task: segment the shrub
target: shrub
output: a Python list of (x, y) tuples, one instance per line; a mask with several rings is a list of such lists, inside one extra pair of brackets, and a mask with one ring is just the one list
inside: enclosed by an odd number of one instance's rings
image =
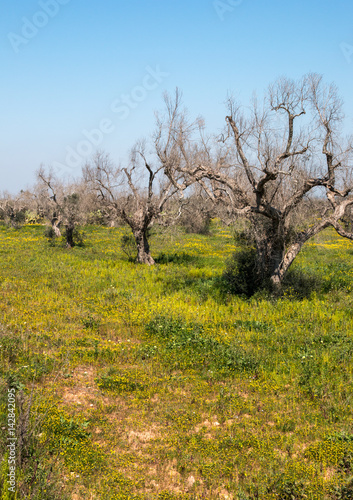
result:
[[(84, 232), (80, 227), (76, 226), (75, 227), (73, 233), (73, 238), (75, 245), (75, 246), (84, 247), (84, 241), (86, 236)], [(66, 229), (64, 233), (65, 239), (66, 237)]]
[(256, 250), (253, 248), (245, 248), (235, 253), (228, 262), (226, 269), (223, 274), (221, 282), (221, 286), (224, 292), (236, 295), (242, 295), (250, 298), (255, 292), (264, 287), (260, 274), (258, 271)]
[(42, 218), (41, 217), (41, 216), (36, 213), (36, 212), (28, 210), (26, 210), (25, 213), (25, 220), (26, 224), (36, 224), (40, 222)]
[[(274, 292), (273, 287), (269, 279), (261, 275), (259, 271), (256, 248), (245, 247), (234, 254), (228, 262), (220, 282), (220, 287), (222, 291), (230, 294), (244, 296), (249, 298), (261, 290), (269, 292)], [(290, 269), (284, 279), (280, 293), (280, 295), (289, 295), (301, 299), (310, 297), (313, 292), (318, 292), (322, 287), (322, 281), (316, 274), (305, 274), (301, 269)]]

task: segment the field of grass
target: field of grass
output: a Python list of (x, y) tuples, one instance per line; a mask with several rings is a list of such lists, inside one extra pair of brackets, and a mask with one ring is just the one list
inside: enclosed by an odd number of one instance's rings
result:
[[(314, 290), (304, 298), (288, 287), (283, 297), (277, 299), (261, 294), (249, 300), (225, 294), (218, 284), (227, 259), (235, 250), (234, 241), (228, 229), (213, 223), (211, 236), (189, 235), (174, 231), (152, 236), (152, 253), (158, 264), (150, 268), (129, 262), (118, 244), (126, 229), (87, 227), (85, 245), (68, 251), (59, 245), (51, 247), (43, 236), (44, 226), (27, 226), (15, 231), (0, 226), (0, 371), (1, 436), (0, 500), (16, 498), (92, 500), (273, 499), (353, 499), (353, 423), (352, 405), (353, 384), (353, 245), (329, 230), (307, 244), (293, 267), (310, 278), (300, 285)], [(22, 429), (22, 465), (17, 472), (17, 484), (22, 494), (6, 496), (7, 391), (9, 386), (16, 388), (18, 421)]]

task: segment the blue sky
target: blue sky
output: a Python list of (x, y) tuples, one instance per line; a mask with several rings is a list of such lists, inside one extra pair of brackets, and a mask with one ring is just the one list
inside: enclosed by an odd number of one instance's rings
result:
[(180, 1), (170, 0), (147, 1), (87, 0), (2, 0), (0, 23), (0, 110), (1, 135), (0, 146), (0, 190), (18, 191), (34, 182), (34, 173), (41, 163), (53, 166), (64, 175), (79, 175), (81, 165), (96, 146), (110, 153), (118, 163), (136, 140), (151, 135), (154, 125), (154, 111), (162, 108), (163, 91), (173, 92), (177, 85), (182, 91), (184, 103), (192, 116), (203, 114), (210, 130), (217, 131), (223, 127), (225, 112), (224, 101), (229, 90), (245, 104), (255, 90), (260, 95), (274, 79), (283, 75), (296, 78), (308, 72), (322, 73), (326, 81), (336, 83), (345, 102), (348, 126), (353, 132), (353, 108), (352, 87), (353, 65), (353, 1), (325, 0), (287, 2), (276, 0), (218, 0), (218, 12), (212, 0)]

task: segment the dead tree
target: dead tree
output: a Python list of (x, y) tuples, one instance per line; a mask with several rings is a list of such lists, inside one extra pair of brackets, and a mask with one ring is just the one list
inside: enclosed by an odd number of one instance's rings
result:
[[(262, 281), (269, 279), (275, 287), (280, 287), (285, 275), (304, 244), (311, 238), (330, 225), (343, 237), (353, 239), (353, 234), (347, 230), (343, 222), (353, 204), (352, 140), (343, 138), (339, 132), (343, 117), (342, 105), (334, 85), (325, 86), (320, 76), (310, 74), (298, 82), (283, 78), (271, 86), (261, 105), (254, 99), (250, 110), (245, 112), (229, 98), (225, 132), (218, 140), (218, 146), (214, 148), (204, 141), (201, 135), (192, 160), (183, 165), (166, 165), (166, 174), (173, 180), (176, 172), (199, 183), (213, 203), (222, 203), (233, 216), (241, 216), (248, 219), (257, 254), (257, 268)], [(326, 200), (321, 213), (316, 211), (298, 227), (295, 223), (296, 216), (304, 205), (313, 197)], [(186, 142), (180, 134), (174, 137), (175, 147), (183, 148)], [(174, 100), (174, 116), (181, 115), (178, 99)]]
[(90, 163), (85, 166), (83, 170), (84, 179), (90, 189), (96, 193), (101, 205), (101, 210), (113, 221), (122, 221), (130, 226), (136, 243), (137, 253), (137, 262), (150, 265), (155, 263), (151, 255), (148, 239), (148, 229), (157, 221), (161, 222), (167, 218), (164, 212), (166, 204), (178, 191), (169, 179), (163, 175), (163, 166), (159, 164), (155, 165), (147, 157), (144, 144), (140, 142), (132, 150), (129, 163), (126, 167), (116, 167), (107, 153), (97, 152)]
[(53, 231), (56, 237), (61, 237), (61, 226), (65, 227), (66, 248), (73, 248), (75, 244), (75, 239), (74, 235), (76, 227), (84, 223), (86, 217), (86, 213), (82, 205), (83, 196), (82, 185), (66, 185), (61, 181), (59, 181), (51, 171), (46, 172), (42, 166), (38, 171), (37, 176), (39, 183), (39, 189), (36, 190), (37, 203), (41, 206), (41, 211), (50, 222)]
[(26, 218), (26, 212), (28, 209), (28, 192), (21, 191), (18, 195), (12, 196), (8, 192), (4, 192), (0, 198), (0, 219), (3, 219), (5, 223), (15, 229), (25, 222)]

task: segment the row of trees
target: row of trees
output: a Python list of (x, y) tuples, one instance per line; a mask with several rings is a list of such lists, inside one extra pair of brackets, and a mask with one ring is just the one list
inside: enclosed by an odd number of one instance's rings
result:
[[(311, 73), (297, 82), (283, 78), (272, 84), (261, 102), (254, 98), (250, 107), (242, 107), (230, 97), (227, 102), (228, 110), (224, 132), (217, 136), (206, 135), (203, 119), (190, 120), (182, 106), (180, 91), (176, 90), (174, 97), (166, 96), (164, 112), (156, 115), (156, 128), (150, 142), (139, 141), (132, 150), (127, 165), (116, 166), (105, 152), (99, 152), (83, 167), (81, 180), (68, 186), (56, 179), (53, 173), (41, 167), (31, 197), (36, 213), (49, 219), (57, 236), (64, 225), (68, 248), (74, 244), (73, 236), (75, 225), (87, 222), (89, 213), (105, 223), (123, 222), (129, 225), (136, 241), (138, 263), (154, 264), (149, 248), (147, 231), (155, 223), (169, 225), (181, 219), (186, 214), (207, 218), (217, 215), (228, 224), (239, 218), (246, 219), (247, 238), (256, 250), (256, 271), (261, 281), (268, 280), (276, 287), (280, 286), (290, 266), (306, 241), (330, 225), (343, 237), (353, 239), (349, 224), (352, 219), (353, 194), (352, 139), (342, 136), (343, 113), (341, 101), (334, 85), (325, 85), (320, 76)], [(20, 197), (16, 200), (2, 199), (0, 210), (11, 218), (20, 206)], [(28, 192), (21, 197), (28, 203)]]

